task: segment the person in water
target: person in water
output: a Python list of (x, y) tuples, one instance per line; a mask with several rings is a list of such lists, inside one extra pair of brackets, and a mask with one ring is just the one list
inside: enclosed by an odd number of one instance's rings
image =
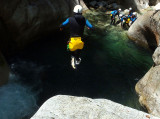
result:
[(121, 11), (121, 9), (117, 9), (119, 10), (115, 10), (111, 12), (111, 23), (109, 24), (113, 25), (111, 24), (115, 25), (115, 18), (117, 14), (119, 18), (119, 14)]
[(69, 24), (70, 28), (70, 39), (69, 39), (67, 47), (71, 53), (71, 64), (74, 69), (76, 69), (76, 66), (80, 64), (81, 60), (80, 55), (80, 53), (83, 48), (84, 44), (82, 40), (82, 38), (84, 30), (85, 24), (89, 29), (93, 29), (93, 27), (87, 19), (82, 15), (82, 11), (83, 9), (81, 5), (76, 5), (74, 8), (73, 13), (74, 11), (74, 16), (67, 18), (66, 21), (63, 22), (60, 26), (60, 30), (63, 30), (63, 27)]

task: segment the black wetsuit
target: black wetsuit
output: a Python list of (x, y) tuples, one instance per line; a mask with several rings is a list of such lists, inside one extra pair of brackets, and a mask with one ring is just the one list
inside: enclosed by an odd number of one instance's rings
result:
[[(93, 27), (89, 22), (86, 18), (85, 20), (85, 16), (84, 18), (81, 13), (79, 13), (75, 14), (73, 17), (69, 17), (65, 22), (64, 21), (60, 27), (62, 27), (68, 24), (70, 25), (70, 37), (82, 37), (83, 35), (85, 25), (90, 28), (94, 28)], [(80, 50), (75, 50), (77, 51), (72, 51), (71, 54), (73, 56), (77, 59), (75, 60), (79, 60), (80, 52)]]

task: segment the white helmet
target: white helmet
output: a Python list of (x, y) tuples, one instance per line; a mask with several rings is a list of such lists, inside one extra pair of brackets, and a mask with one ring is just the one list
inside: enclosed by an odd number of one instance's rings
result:
[(121, 12), (121, 8), (120, 8), (117, 10)]
[(74, 8), (73, 12), (78, 13), (82, 13), (82, 6), (80, 5), (76, 5)]
[(129, 9), (130, 10), (132, 10), (131, 6)]

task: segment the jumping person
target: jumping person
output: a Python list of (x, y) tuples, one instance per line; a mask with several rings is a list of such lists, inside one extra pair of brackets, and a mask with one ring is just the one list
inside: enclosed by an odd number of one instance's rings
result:
[(69, 39), (67, 47), (71, 53), (71, 64), (74, 70), (75, 68), (76, 70), (76, 66), (80, 64), (81, 60), (80, 55), (81, 50), (83, 49), (84, 43), (82, 40), (82, 38), (84, 30), (85, 24), (89, 29), (93, 29), (93, 27), (87, 19), (86, 20), (84, 16), (82, 16), (82, 6), (80, 5), (76, 5), (74, 8), (73, 13), (74, 11), (74, 16), (67, 18), (66, 21), (63, 22), (60, 26), (60, 30), (62, 30), (64, 26), (66, 26), (68, 23), (70, 27), (70, 39)]

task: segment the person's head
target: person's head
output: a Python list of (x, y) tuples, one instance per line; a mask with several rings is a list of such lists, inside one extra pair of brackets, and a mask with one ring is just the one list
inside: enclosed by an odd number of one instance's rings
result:
[(120, 7), (118, 10), (119, 13), (122, 11)]
[(137, 16), (137, 13), (135, 12), (133, 12), (133, 16)]
[(76, 13), (82, 13), (82, 9), (83, 9), (81, 5), (76, 5), (74, 8), (73, 12)]

